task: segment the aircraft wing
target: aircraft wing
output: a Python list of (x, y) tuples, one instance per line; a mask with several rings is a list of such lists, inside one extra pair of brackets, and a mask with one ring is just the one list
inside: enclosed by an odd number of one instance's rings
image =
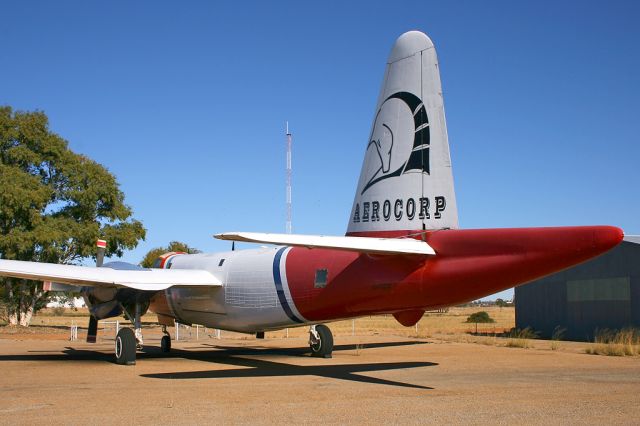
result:
[(9, 260), (0, 260), (0, 276), (20, 278), (41, 281), (47, 281), (78, 286), (115, 287), (126, 287), (138, 290), (146, 290), (153, 291), (166, 289), (173, 286), (221, 286), (222, 282), (209, 272), (204, 270), (176, 269), (120, 270), (103, 267), (98, 268), (92, 267)]
[(325, 248), (375, 254), (388, 254), (436, 255), (435, 251), (430, 245), (423, 241), (410, 238), (382, 238), (335, 236), (327, 236), (284, 234), (256, 233), (244, 232), (230, 232), (214, 235), (216, 239), (244, 242), (264, 243), (312, 248)]

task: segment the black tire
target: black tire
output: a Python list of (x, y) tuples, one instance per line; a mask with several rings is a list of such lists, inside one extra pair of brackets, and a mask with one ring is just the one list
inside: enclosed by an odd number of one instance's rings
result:
[(116, 336), (115, 347), (116, 363), (122, 365), (135, 365), (136, 361), (136, 350), (137, 342), (133, 330), (129, 328), (121, 328)]
[(169, 353), (171, 349), (171, 339), (169, 335), (163, 335), (160, 346), (163, 353)]
[(315, 329), (319, 336), (320, 340), (314, 344), (310, 344), (310, 348), (313, 356), (327, 358), (331, 358), (334, 344), (333, 341), (333, 337), (330, 329), (326, 326), (321, 324), (322, 325), (316, 325)]

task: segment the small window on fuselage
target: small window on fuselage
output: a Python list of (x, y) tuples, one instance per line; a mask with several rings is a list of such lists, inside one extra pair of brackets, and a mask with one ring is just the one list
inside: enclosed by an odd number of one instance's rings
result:
[(220, 267), (224, 264), (225, 260), (224, 258), (220, 260), (218, 266)]
[(328, 270), (326, 269), (317, 269), (315, 275), (314, 288), (322, 288), (326, 287), (328, 279)]

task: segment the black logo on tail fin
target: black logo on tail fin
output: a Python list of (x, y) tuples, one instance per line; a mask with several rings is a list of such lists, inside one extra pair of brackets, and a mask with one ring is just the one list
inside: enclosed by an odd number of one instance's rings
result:
[[(369, 180), (362, 190), (361, 195), (372, 186), (385, 179), (398, 176), (412, 171), (430, 174), (429, 159), (430, 138), (429, 123), (425, 107), (420, 98), (410, 92), (397, 92), (388, 97), (382, 104), (377, 114), (368, 148), (372, 146), (376, 149), (381, 165)], [(413, 116), (414, 124), (414, 135), (413, 146), (408, 159), (399, 167), (393, 171), (390, 170), (394, 141), (394, 133), (389, 123), (377, 122), (381, 119), (380, 115), (385, 103), (392, 99), (398, 99), (405, 103)]]

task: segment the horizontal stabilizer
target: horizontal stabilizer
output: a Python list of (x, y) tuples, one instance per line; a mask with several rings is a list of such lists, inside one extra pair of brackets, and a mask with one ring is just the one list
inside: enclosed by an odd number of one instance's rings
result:
[(400, 238), (396, 239), (384, 238), (329, 236), (260, 233), (240, 232), (230, 232), (213, 235), (218, 239), (245, 242), (262, 243), (313, 248), (325, 248), (375, 254), (401, 254), (424, 255), (436, 255), (435, 250), (425, 242), (409, 238)]
[(206, 270), (174, 269), (122, 270), (80, 266), (9, 260), (0, 260), (0, 276), (12, 277), (40, 281), (51, 281), (57, 283), (79, 286), (126, 287), (135, 289), (152, 291), (163, 290), (173, 286), (221, 286), (222, 282)]

